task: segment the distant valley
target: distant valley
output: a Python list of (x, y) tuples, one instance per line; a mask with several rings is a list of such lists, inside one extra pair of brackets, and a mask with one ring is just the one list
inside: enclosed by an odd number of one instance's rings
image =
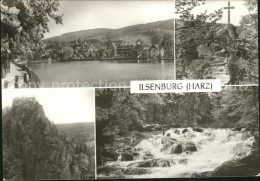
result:
[(57, 128), (61, 131), (65, 132), (67, 134), (79, 133), (83, 132), (87, 132), (91, 134), (94, 134), (94, 122), (82, 122), (84, 123), (79, 122), (79, 123), (60, 124), (56, 124)]

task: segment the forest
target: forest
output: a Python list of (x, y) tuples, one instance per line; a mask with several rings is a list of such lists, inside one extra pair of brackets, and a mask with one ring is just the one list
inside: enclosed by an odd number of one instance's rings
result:
[[(93, 131), (84, 130), (84, 132), (80, 129), (76, 127), (78, 131), (76, 135), (75, 126), (66, 127), (66, 129), (62, 125), (57, 127), (53, 122), (46, 117), (42, 105), (34, 98), (18, 97), (13, 100), (12, 106), (3, 108), (2, 113), (3, 153), (3, 178), (7, 179), (16, 180), (47, 179), (86, 179), (95, 178), (95, 157), (94, 136)], [(61, 126), (64, 131), (59, 130)]]
[(106, 89), (97, 91), (96, 100), (96, 115), (97, 123), (103, 126), (98, 132), (108, 136), (117, 134), (124, 131), (141, 130), (143, 124), (162, 124), (169, 125), (174, 124), (179, 125), (182, 127), (196, 127), (196, 126), (221, 128), (222, 127), (226, 128), (230, 127), (233, 128), (237, 127), (242, 128), (246, 128), (250, 130), (257, 130), (258, 116), (258, 87), (247, 87), (241, 90), (239, 87), (236, 89), (223, 91), (219, 93), (208, 93), (156, 94), (132, 94), (127, 90), (118, 90)]
[[(107, 169), (106, 162), (111, 161), (115, 161), (119, 158), (123, 160), (130, 161), (134, 159), (137, 151), (136, 145), (140, 144), (145, 139), (153, 139), (153, 134), (163, 134), (168, 130), (173, 129), (182, 129), (173, 133), (175, 134), (180, 132), (184, 133), (190, 129), (196, 132), (203, 132), (203, 130), (216, 130), (220, 129), (242, 132), (247, 132), (253, 135), (255, 140), (253, 148), (258, 150), (259, 132), (259, 104), (258, 100), (259, 96), (258, 87), (237, 87), (236, 89), (230, 90), (224, 90), (218, 93), (189, 93), (167, 94), (130, 94), (129, 90), (111, 89), (96, 90), (96, 123), (97, 145), (97, 159), (98, 173), (107, 173), (114, 169), (112, 165)], [(124, 174), (130, 173), (127, 170), (123, 170)], [(120, 156), (119, 152), (126, 152)], [(138, 174), (140, 170), (136, 171), (133, 171)], [(133, 153), (128, 150), (134, 150)], [(235, 174), (242, 174), (237, 172)]]

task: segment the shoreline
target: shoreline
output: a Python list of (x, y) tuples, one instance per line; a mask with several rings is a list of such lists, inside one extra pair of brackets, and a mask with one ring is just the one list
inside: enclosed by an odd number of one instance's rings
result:
[(21, 63), (14, 63), (15, 66), (18, 67), (27, 73), (27, 77), (29, 77), (29, 79), (27, 83), (23, 85), (27, 88), (39, 88), (40, 86), (39, 87), (40, 83), (40, 80), (36, 73), (29, 67), (25, 64), (23, 63), (19, 64)]
[(50, 62), (46, 61), (31, 61), (32, 64), (40, 64), (57, 63), (74, 62), (106, 62), (116, 62), (121, 63), (119, 62), (125, 63), (129, 62), (134, 63), (159, 63), (163, 62), (168, 63), (173, 63), (174, 61), (174, 59), (173, 58), (157, 59), (149, 59), (151, 60), (143, 59), (123, 59), (119, 58), (107, 59), (103, 59), (97, 58), (99, 59), (83, 59), (73, 60), (55, 61)]
[[(28, 89), (29, 88), (40, 88), (40, 85), (39, 87), (40, 83), (40, 80), (36, 73), (33, 71), (32, 72), (32, 77), (29, 83)], [(33, 85), (35, 86), (32, 86)]]
[[(23, 74), (26, 74), (26, 78), (28, 81), (29, 76), (28, 72), (21, 67), (23, 65), (17, 65), (17, 63), (11, 62), (10, 65), (10, 71), (6, 74), (4, 78), (1, 78), (2, 85), (2, 89), (17, 88), (22, 88), (26, 87), (27, 82), (24, 82), (25, 78), (25, 75)], [(15, 77), (18, 77), (17, 82), (17, 84), (14, 82), (16, 82)], [(15, 87), (15, 83), (17, 86), (18, 87)]]

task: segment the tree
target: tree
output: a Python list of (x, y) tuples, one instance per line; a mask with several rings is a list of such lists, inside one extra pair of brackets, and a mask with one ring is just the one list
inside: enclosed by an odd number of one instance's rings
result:
[(70, 46), (66, 46), (62, 48), (61, 58), (64, 60), (67, 60), (73, 56), (73, 48), (69, 47)]
[(161, 44), (163, 41), (163, 35), (161, 31), (155, 31), (151, 39), (152, 44), (157, 44), (161, 45)]
[[(244, 79), (246, 75), (247, 76), (249, 77), (251, 83), (258, 83), (258, 30), (258, 20), (257, 5), (257, 1), (255, 0), (245, 0), (245, 5), (250, 13), (247, 15), (243, 16), (240, 22), (242, 29), (240, 34), (236, 43), (236, 50), (239, 57), (239, 58), (243, 59), (244, 66), (247, 73), (245, 76), (240, 79)], [(241, 80), (237, 79), (239, 80), (234, 80), (234, 83)]]
[(175, 56), (174, 55), (174, 38), (173, 33), (164, 33), (163, 36), (163, 40), (162, 45), (165, 47), (166, 51), (166, 56), (171, 57)]
[[(194, 0), (188, 1), (176, 0), (175, 6), (177, 15), (179, 13), (180, 20), (176, 21), (176, 29), (175, 27), (176, 35), (176, 56), (178, 60), (179, 68), (179, 72), (177, 72), (177, 75), (180, 79), (183, 76), (185, 76), (185, 67), (189, 65), (192, 60), (199, 58), (196, 50), (197, 45), (206, 44), (211, 43), (214, 38), (214, 32), (216, 28), (216, 22), (223, 17), (222, 16), (223, 11), (221, 9), (217, 10), (213, 13), (208, 14), (207, 12), (203, 13), (200, 13), (196, 15), (192, 14), (192, 10), (197, 7), (205, 4), (205, 0)], [(184, 72), (180, 72), (182, 69)]]
[(94, 150), (89, 156), (86, 154), (87, 148), (85, 144), (87, 138), (84, 134), (84, 138), (80, 141), (82, 134), (75, 135), (73, 139), (78, 141), (76, 146), (70, 141), (72, 136), (68, 136), (68, 134), (59, 131), (56, 126), (46, 117), (42, 105), (34, 98), (16, 97), (13, 101), (12, 107), (3, 109), (3, 131), (2, 129), (3, 136), (3, 176), (5, 179), (16, 180), (52, 179), (68, 179), (76, 177), (78, 179), (82, 179), (93, 178), (95, 173), (94, 170), (95, 165), (94, 156)]
[[(52, 18), (58, 24), (62, 24), (62, 16), (57, 13), (59, 5), (59, 1), (57, 0), (20, 0), (2, 0), (1, 3), (1, 54), (6, 54), (19, 55), (19, 47), (23, 47), (26, 53), (36, 49), (41, 48), (41, 41), (44, 36), (44, 33), (49, 32), (48, 23)], [(25, 57), (29, 56), (28, 53), (23, 54)]]

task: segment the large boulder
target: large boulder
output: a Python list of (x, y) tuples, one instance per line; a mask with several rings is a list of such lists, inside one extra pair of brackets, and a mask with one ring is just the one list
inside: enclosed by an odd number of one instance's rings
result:
[(197, 151), (197, 147), (196, 147), (195, 143), (191, 142), (186, 142), (185, 145), (186, 148), (185, 151), (192, 152), (193, 152)]
[(197, 128), (192, 128), (193, 131), (202, 133), (204, 130), (201, 128), (195, 127)]
[(218, 167), (212, 172), (211, 176), (250, 176), (259, 174), (259, 162), (260, 162), (258, 154), (259, 154), (258, 150), (256, 151), (254, 151), (249, 155), (241, 159), (236, 159), (228, 161), (224, 163)]
[(134, 157), (133, 156), (130, 152), (125, 152), (121, 154), (121, 161), (133, 161)]
[(183, 134), (189, 131), (186, 127), (185, 130), (184, 128), (182, 132)]
[(155, 157), (151, 154), (152, 153), (148, 151), (144, 153), (143, 158), (143, 159), (147, 160), (145, 159), (153, 159)]
[(180, 135), (180, 130), (175, 130), (174, 133)]
[(179, 142), (176, 146), (172, 147), (172, 153), (175, 154), (181, 154), (182, 153), (184, 149), (183, 150), (183, 145), (180, 143)]
[(177, 144), (173, 146), (171, 152), (173, 154), (180, 154), (184, 152), (190, 153), (193, 152), (197, 151), (197, 147), (196, 147), (195, 143), (194, 143), (190, 141), (188, 142), (183, 142), (175, 143)]

